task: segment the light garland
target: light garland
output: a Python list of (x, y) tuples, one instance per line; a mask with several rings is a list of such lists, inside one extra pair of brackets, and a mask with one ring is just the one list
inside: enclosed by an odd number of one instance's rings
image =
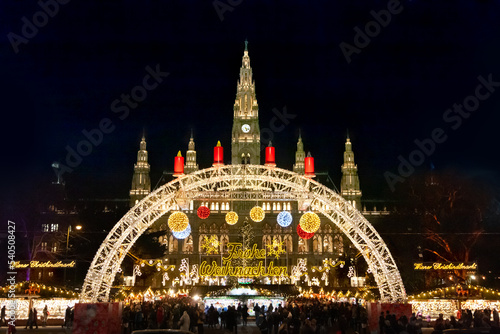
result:
[(186, 214), (182, 213), (184, 212), (176, 211), (178, 212), (173, 212), (170, 216), (168, 220), (168, 225), (172, 232), (180, 232), (185, 231), (189, 224), (189, 220)]
[(309, 211), (305, 213), (301, 216), (299, 224), (303, 231), (307, 233), (314, 233), (319, 229), (320, 225), (320, 220), (319, 216), (315, 213)]
[(348, 272), (347, 277), (351, 278), (354, 277), (355, 271), (354, 272), (354, 267), (352, 266), (350, 266), (348, 270)]
[(180, 232), (172, 232), (172, 235), (176, 238), (181, 240), (187, 238), (191, 233), (191, 227), (189, 223), (188, 222), (187, 228), (184, 230)]
[(278, 214), (277, 219), (277, 221), (280, 226), (283, 227), (287, 227), (291, 224), (293, 219), (291, 213), (287, 211), (282, 211)]
[(301, 238), (306, 240), (312, 238), (314, 235), (314, 233), (308, 233), (303, 230), (300, 225), (297, 225), (297, 233), (299, 236)]
[(250, 214), (250, 218), (255, 222), (260, 222), (265, 218), (265, 214), (264, 210), (260, 207), (259, 206), (255, 206), (251, 209)]
[(197, 214), (200, 219), (205, 219), (209, 217), (210, 213), (210, 209), (206, 206), (200, 206), (197, 210)]
[(238, 214), (236, 212), (232, 211), (231, 211), (226, 214), (225, 219), (227, 224), (232, 225), (236, 224), (238, 221)]

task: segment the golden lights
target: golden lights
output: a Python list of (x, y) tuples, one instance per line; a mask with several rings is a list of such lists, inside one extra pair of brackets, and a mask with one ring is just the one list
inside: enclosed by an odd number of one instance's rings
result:
[(320, 225), (320, 220), (319, 216), (315, 213), (311, 212), (305, 212), (300, 219), (300, 220), (299, 224), (303, 231), (304, 231), (308, 233), (314, 233), (319, 229)]
[(264, 210), (260, 207), (258, 206), (256, 206), (252, 208), (250, 212), (250, 218), (255, 222), (260, 222), (264, 219), (265, 215), (265, 214)]
[(182, 212), (176, 211), (178, 212), (173, 212), (170, 216), (168, 220), (168, 225), (170, 229), (174, 232), (181, 232), (185, 230), (188, 226), (189, 224), (189, 220), (187, 216), (187, 215)]
[(227, 224), (232, 225), (236, 224), (238, 221), (238, 214), (236, 212), (232, 211), (231, 211), (227, 213), (225, 219), (227, 223)]

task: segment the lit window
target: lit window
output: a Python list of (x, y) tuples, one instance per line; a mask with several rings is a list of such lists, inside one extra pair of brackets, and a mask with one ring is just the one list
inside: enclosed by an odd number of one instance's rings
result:
[(51, 224), (50, 229), (51, 232), (57, 232), (58, 230), (58, 224)]
[(41, 249), (42, 251), (46, 251), (47, 249), (47, 242), (42, 242), (41, 245)]
[(51, 249), (51, 252), (55, 252), (53, 253), (57, 252), (58, 248), (58, 244), (55, 242), (54, 242)]
[(49, 277), (53, 277), (53, 273), (51, 270), (48, 274)]

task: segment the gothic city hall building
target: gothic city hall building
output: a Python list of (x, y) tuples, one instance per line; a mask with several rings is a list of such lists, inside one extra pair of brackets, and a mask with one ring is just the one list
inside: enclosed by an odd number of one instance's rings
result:
[[(160, 259), (135, 259), (144, 262), (134, 270), (134, 283), (152, 287), (227, 286), (237, 282), (245, 284), (290, 284), (307, 287), (340, 287), (363, 286), (370, 281), (370, 271), (359, 252), (341, 230), (318, 210), (308, 205), (308, 198), (287, 196), (278, 189), (255, 180), (251, 187), (225, 188), (221, 185), (207, 187), (200, 191), (187, 191), (183, 194), (182, 188), (175, 189), (180, 195), (176, 196), (177, 206), (157, 219), (146, 232), (156, 235), (159, 243), (165, 245), (165, 255)], [(255, 88), (255, 83), (247, 43), (245, 43), (233, 111), (230, 154), (231, 166), (237, 166), (238, 170), (266, 168), (262, 173), (280, 167), (275, 164), (273, 143), (261, 143), (261, 131), (259, 123), (259, 108)], [(338, 194), (367, 218), (389, 214), (386, 210), (367, 210), (361, 203), (362, 194), (351, 141), (347, 135), (341, 169), (342, 177)], [(146, 139), (143, 135), (137, 156), (130, 194), (131, 209), (152, 193)], [(192, 132), (186, 152), (181, 152), (175, 157), (174, 178), (182, 179), (201, 171), (197, 159), (195, 137)], [(315, 176), (313, 158), (304, 149), (303, 139), (299, 133), (296, 146), (295, 163), (289, 173), (322, 182), (321, 175)], [(228, 148), (219, 145), (214, 137), (214, 163), (206, 169), (217, 178), (217, 168), (225, 168), (223, 155), (228, 153)], [(139, 275), (144, 268), (156, 266), (159, 270), (148, 275)], [(196, 182), (195, 176), (191, 182)]]

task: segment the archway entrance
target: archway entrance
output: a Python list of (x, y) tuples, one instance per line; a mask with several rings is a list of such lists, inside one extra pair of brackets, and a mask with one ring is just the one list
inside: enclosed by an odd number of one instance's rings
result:
[(178, 178), (162, 186), (151, 193), (125, 214), (113, 228), (101, 245), (92, 262), (83, 285), (80, 301), (87, 302), (107, 301), (116, 274), (125, 256), (136, 241), (155, 221), (168, 212), (178, 207), (185, 207), (191, 200), (213, 194), (218, 194), (222, 192), (228, 196), (249, 196), (253, 199), (266, 198), (290, 199), (298, 202), (300, 208), (313, 210), (321, 213), (341, 230), (361, 253), (373, 275), (378, 287), (382, 301), (389, 302), (406, 301), (406, 294), (400, 274), (394, 260), (382, 238), (368, 221), (352, 206), (337, 193), (321, 184), (302, 175), (283, 169), (259, 165), (228, 165), (226, 166), (207, 168)]

